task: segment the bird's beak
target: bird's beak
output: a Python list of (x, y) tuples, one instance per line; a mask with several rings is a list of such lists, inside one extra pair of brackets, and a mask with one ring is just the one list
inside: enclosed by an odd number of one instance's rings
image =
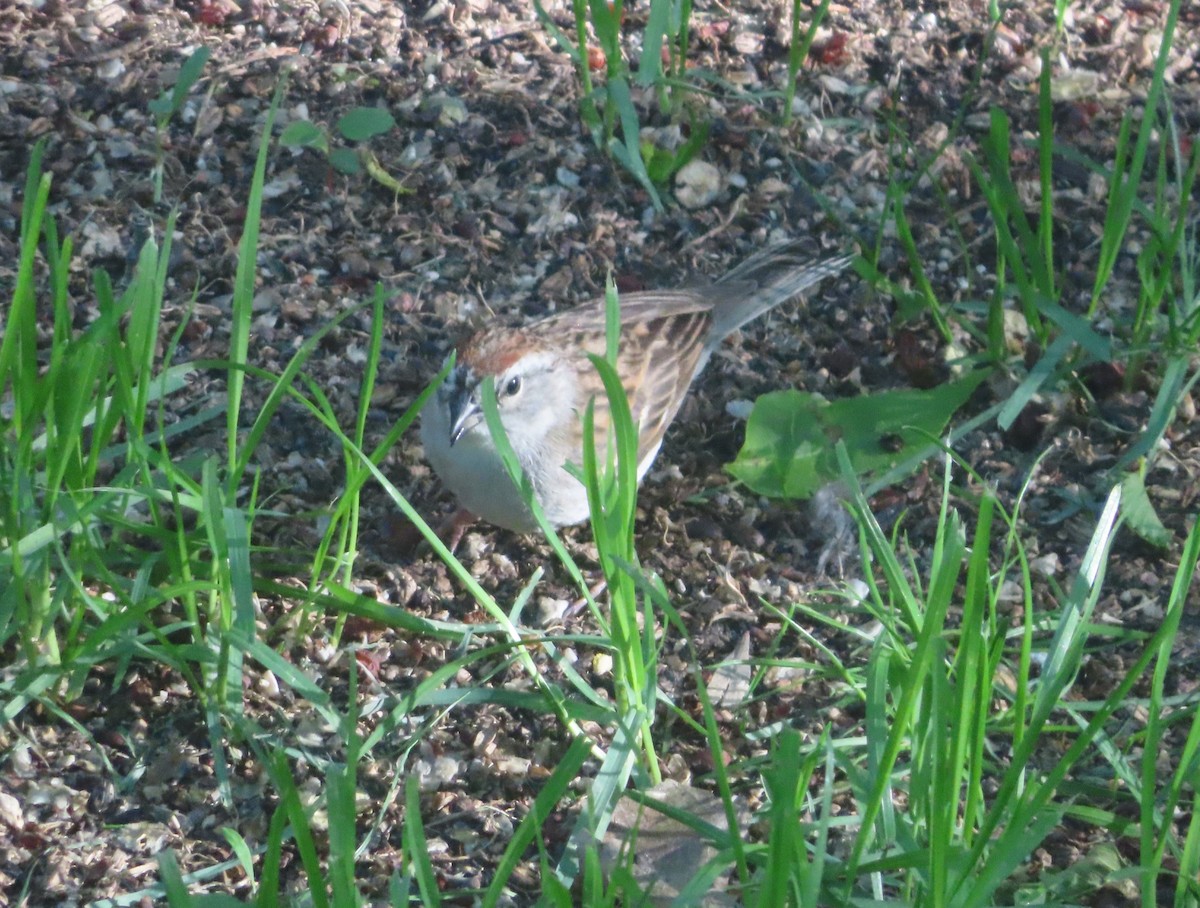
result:
[(473, 388), (469, 387), (456, 388), (449, 400), (450, 432), (450, 445), (453, 446), (480, 414), (481, 410), (474, 398)]

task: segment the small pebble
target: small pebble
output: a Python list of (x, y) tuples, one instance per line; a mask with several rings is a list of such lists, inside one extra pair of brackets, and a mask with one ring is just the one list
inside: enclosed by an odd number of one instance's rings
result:
[(704, 161), (694, 159), (678, 171), (675, 178), (675, 197), (683, 207), (693, 210), (707, 206), (715, 200), (722, 187), (721, 173), (717, 167)]

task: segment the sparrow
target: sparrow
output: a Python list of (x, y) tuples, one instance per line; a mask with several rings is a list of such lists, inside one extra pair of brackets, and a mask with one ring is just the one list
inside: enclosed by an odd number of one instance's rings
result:
[[(606, 302), (601, 298), (518, 327), (485, 327), (457, 348), (453, 367), (421, 415), (421, 438), (426, 458), (443, 483), (454, 493), (463, 509), (452, 522), (457, 537), (473, 517), (521, 534), (537, 530), (537, 523), (502, 462), (483, 416), (481, 390), (484, 381), (494, 385), (500, 419), (512, 448), (550, 525), (557, 528), (582, 522), (590, 515), (585, 487), (566, 467), (582, 463), (583, 436), (582, 415), (589, 401), (594, 401), (594, 431), (599, 463), (605, 456), (611, 414), (602, 382), (587, 354), (606, 355)], [(666, 432), (689, 390), (719, 344), (735, 330), (847, 267), (854, 257), (807, 258), (794, 241), (759, 252), (710, 285), (689, 289), (648, 291), (620, 294), (620, 326), (616, 367), (638, 430), (637, 475), (639, 484), (654, 461)]]

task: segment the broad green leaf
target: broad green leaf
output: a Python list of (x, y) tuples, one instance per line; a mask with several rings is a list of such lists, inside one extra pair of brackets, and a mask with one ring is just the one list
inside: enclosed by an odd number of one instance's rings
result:
[(784, 391), (766, 395), (758, 400), (747, 424), (745, 443), (729, 471), (756, 493), (773, 497), (805, 499), (838, 475), (833, 449), (838, 440), (845, 441), (854, 469), (861, 475), (882, 471), (926, 448), (933, 449), (930, 438), (940, 436), (955, 411), (965, 403), (987, 373), (982, 371), (930, 390), (899, 390), (831, 402), (806, 392)]
[(680, 169), (695, 157), (696, 153), (703, 147), (707, 140), (709, 129), (707, 123), (697, 123), (693, 121), (691, 134), (687, 142), (673, 150), (662, 149), (649, 140), (641, 142), (641, 151), (643, 160), (650, 178), (656, 184), (664, 184)]
[(351, 148), (336, 148), (329, 152), (328, 159), (332, 167), (339, 172), (348, 175), (355, 175), (361, 172), (362, 168), (358, 154)]
[(386, 110), (380, 108), (358, 107), (349, 111), (338, 120), (337, 129), (340, 135), (351, 141), (363, 141), (391, 130), (396, 124), (394, 117)]
[(1127, 526), (1143, 540), (1160, 549), (1168, 546), (1172, 537), (1157, 514), (1146, 492), (1144, 469), (1128, 474), (1122, 482), (1122, 496), (1125, 506), (1124, 510)]
[(329, 150), (328, 140), (323, 131), (310, 121), (300, 120), (288, 124), (284, 129), (278, 142), (285, 147), (308, 147), (315, 148), (327, 154)]

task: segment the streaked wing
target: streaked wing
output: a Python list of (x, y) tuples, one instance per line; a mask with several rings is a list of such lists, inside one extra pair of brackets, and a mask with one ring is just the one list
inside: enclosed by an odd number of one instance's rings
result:
[[(731, 289), (727, 286), (715, 291), (713, 286), (684, 290), (661, 290), (627, 293), (619, 295), (622, 331), (637, 324), (689, 313), (707, 312)], [(559, 328), (565, 332), (603, 335), (606, 327), (605, 299), (600, 298), (548, 317), (538, 322), (539, 326)]]
[(639, 347), (638, 377), (625, 384), (633, 415), (640, 428), (638, 457), (640, 465), (657, 450), (669, 425), (673, 421), (694, 377), (711, 329), (711, 317), (707, 310), (683, 314), (659, 322), (651, 321), (639, 323), (636, 327), (645, 329), (645, 343)]
[[(657, 449), (668, 426), (678, 411), (703, 354), (711, 326), (710, 306), (700, 293), (687, 291), (678, 293), (631, 294), (622, 298), (622, 327), (619, 348), (622, 381), (630, 406), (631, 414), (639, 429), (638, 461), (639, 467)], [(598, 457), (604, 458), (611, 416), (607, 398), (599, 394), (593, 408)], [(577, 342), (589, 352), (604, 356), (603, 312), (597, 329), (573, 320), (572, 329), (582, 329)]]

